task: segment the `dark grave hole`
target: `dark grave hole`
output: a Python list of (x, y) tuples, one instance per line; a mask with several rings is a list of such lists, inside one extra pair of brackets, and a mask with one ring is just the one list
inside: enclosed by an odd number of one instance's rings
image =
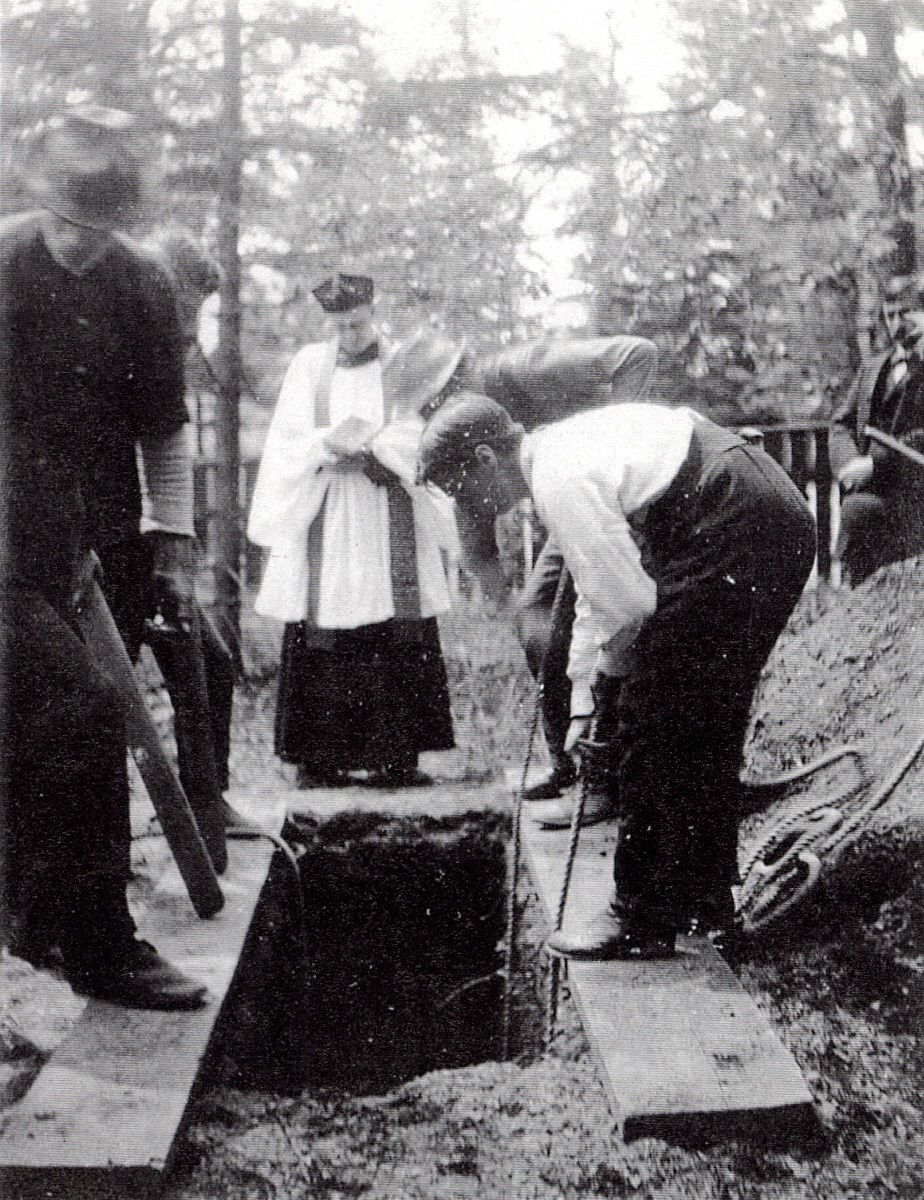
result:
[(449, 817), (400, 817), (354, 811), (323, 821), (298, 814), (289, 820), (284, 835), (298, 860), (304, 921), (298, 914), (291, 865), (278, 853), (221, 1024), (216, 1051), (221, 1076), (237, 1086), (294, 1092), (309, 1087), (361, 1094), (382, 1092), (426, 1071), (464, 1066), (501, 1056), (504, 941), (507, 907), (507, 843), (510, 823), (506, 814), (477, 812)]

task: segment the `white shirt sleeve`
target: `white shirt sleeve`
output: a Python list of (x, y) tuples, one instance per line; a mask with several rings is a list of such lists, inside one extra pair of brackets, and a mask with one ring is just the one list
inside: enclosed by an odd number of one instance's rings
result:
[(655, 611), (657, 586), (642, 566), (640, 551), (613, 492), (586, 478), (567, 480), (567, 486), (549, 488), (543, 497), (550, 529), (559, 545), (567, 548), (564, 553), (566, 563), (573, 576), (578, 596), (567, 670), (572, 681), (571, 711), (574, 716), (592, 713), (591, 682), (599, 666), (615, 676), (624, 673), (624, 654), (634, 641), (644, 621)]
[(694, 416), (690, 411), (657, 405), (622, 403), (587, 411), (527, 436), (523, 450), (528, 481), (540, 517), (562, 551), (578, 592), (568, 669), (572, 684), (572, 715), (592, 713), (591, 682), (598, 669), (615, 676), (627, 673), (627, 654), (644, 622), (656, 611), (657, 585), (646, 571), (628, 519), (667, 491), (688, 451)]

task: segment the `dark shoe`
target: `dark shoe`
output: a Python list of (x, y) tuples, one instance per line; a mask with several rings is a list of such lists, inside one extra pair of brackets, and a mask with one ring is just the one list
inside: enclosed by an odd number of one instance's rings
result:
[(690, 933), (712, 936), (734, 928), (736, 923), (736, 912), (734, 898), (730, 888), (718, 891), (707, 899), (702, 899), (697, 902), (694, 910), (695, 914), (690, 924)]
[[(531, 811), (529, 815), (544, 828), (557, 829), (571, 827), (573, 811), (577, 802), (575, 798), (569, 797), (554, 803), (550, 803)], [(610, 796), (601, 792), (591, 792), (585, 800), (581, 823), (581, 827), (598, 823), (615, 815), (615, 805)]]
[(524, 788), (522, 795), (524, 801), (537, 801), (554, 799), (560, 796), (574, 781), (576, 777), (576, 772), (573, 766), (569, 768), (557, 764), (552, 770), (529, 787)]
[(615, 915), (609, 906), (575, 933), (556, 932), (547, 941), (548, 948), (554, 953), (578, 960), (597, 961), (626, 960), (647, 960), (670, 957), (674, 954), (675, 931), (661, 924), (647, 926), (639, 922), (630, 923)]
[(207, 992), (206, 986), (193, 980), (161, 957), (149, 943), (134, 939), (118, 957), (85, 965), (73, 965), (65, 969), (65, 976), (76, 992), (117, 1004), (137, 1008), (168, 1011), (197, 1009), (204, 1004)]
[(434, 778), (416, 766), (409, 768), (385, 768), (371, 773), (367, 782), (368, 786), (377, 788), (392, 789), (433, 786)]

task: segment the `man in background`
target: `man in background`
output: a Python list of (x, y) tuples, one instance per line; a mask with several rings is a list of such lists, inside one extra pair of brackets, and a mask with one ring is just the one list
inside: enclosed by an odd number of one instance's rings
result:
[(920, 279), (911, 275), (892, 278), (886, 286), (880, 315), (889, 345), (871, 356), (860, 369), (842, 406), (834, 415), (831, 436), (832, 471), (844, 490), (837, 552), (847, 581), (855, 587), (881, 566), (924, 551), (924, 469), (904, 459), (900, 452), (886, 447), (866, 433), (867, 425), (919, 451), (924, 450), (924, 309)]

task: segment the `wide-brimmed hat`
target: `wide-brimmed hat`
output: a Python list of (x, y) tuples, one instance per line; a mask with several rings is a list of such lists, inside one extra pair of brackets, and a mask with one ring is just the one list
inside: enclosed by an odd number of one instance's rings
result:
[(107, 231), (127, 227), (138, 217), (143, 201), (143, 174), (140, 156), (132, 145), (129, 136), (135, 122), (131, 114), (98, 106), (79, 106), (68, 110), (51, 120), (32, 145), (25, 164), (24, 179), (29, 191), (41, 206), (76, 224)]
[(438, 334), (421, 332), (397, 347), (381, 368), (386, 411), (406, 414), (417, 413), (438, 395), (449, 381), (458, 366), (464, 351), (465, 342), (456, 343)]

